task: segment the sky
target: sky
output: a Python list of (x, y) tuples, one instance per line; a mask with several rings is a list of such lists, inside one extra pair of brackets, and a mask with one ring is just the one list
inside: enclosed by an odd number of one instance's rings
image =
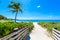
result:
[[(21, 7), (23, 11), (23, 13), (20, 13), (19, 11), (17, 18), (18, 19), (30, 19), (28, 20), (33, 19), (43, 20), (41, 19), (46, 20), (60, 20), (60, 0), (13, 0), (21, 3)], [(10, 9), (8, 8), (8, 4), (10, 4), (10, 0), (0, 0), (0, 14), (6, 16), (8, 18), (13, 18), (14, 20), (15, 16), (15, 13), (9, 12)]]

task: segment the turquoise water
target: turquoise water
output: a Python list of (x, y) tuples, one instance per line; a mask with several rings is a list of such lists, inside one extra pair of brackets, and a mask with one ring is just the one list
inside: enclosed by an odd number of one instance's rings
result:
[(60, 22), (60, 20), (17, 20), (17, 22)]

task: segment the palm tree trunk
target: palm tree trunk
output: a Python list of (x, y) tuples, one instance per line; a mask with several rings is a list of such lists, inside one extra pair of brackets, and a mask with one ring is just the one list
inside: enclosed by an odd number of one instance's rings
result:
[(15, 23), (16, 21), (16, 20), (18, 12), (16, 12), (15, 19)]

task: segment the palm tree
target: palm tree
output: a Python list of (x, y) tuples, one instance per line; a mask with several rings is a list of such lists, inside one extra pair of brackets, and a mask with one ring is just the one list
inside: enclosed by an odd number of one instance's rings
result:
[(16, 21), (16, 20), (18, 12), (21, 12), (22, 14), (21, 4), (18, 2), (10, 2), (12, 3), (8, 5), (8, 8), (11, 8), (13, 10), (9, 10), (14, 13), (15, 12), (16, 13), (15, 16), (15, 23)]

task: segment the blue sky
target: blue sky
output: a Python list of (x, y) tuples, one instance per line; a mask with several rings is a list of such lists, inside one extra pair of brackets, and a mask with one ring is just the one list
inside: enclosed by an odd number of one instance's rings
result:
[[(17, 19), (38, 19), (43, 20), (41, 19), (52, 20), (60, 20), (60, 0), (16, 0), (14, 1), (19, 1), (20, 2), (22, 6), (21, 7), (23, 11), (23, 13), (18, 13)], [(13, 18), (14, 20), (15, 14), (16, 13), (7, 12), (11, 9), (7, 8), (7, 6), (10, 2), (10, 0), (1, 0), (0, 7), (0, 14), (1, 14), (9, 18)], [(39, 6), (41, 7), (38, 7)]]

